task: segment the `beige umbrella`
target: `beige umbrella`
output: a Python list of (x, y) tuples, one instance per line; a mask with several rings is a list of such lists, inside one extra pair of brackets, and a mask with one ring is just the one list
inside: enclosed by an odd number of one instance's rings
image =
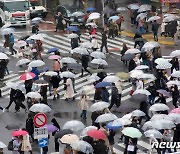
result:
[(71, 144), (76, 142), (79, 141), (79, 137), (77, 135), (73, 134), (66, 134), (68, 135), (64, 135), (60, 140), (62, 143), (67, 144)]

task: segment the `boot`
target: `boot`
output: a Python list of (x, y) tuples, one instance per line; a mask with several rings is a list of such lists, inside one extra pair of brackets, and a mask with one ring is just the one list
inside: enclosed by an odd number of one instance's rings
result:
[(57, 98), (61, 97), (60, 96), (57, 92)]
[(54, 94), (53, 100), (56, 100), (56, 98)]

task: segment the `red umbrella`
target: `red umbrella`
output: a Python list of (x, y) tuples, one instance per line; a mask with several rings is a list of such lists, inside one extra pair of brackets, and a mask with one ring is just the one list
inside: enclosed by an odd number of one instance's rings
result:
[(34, 73), (30, 72), (27, 72), (25, 73), (20, 76), (20, 80), (28, 80), (33, 79), (36, 75)]
[(178, 108), (176, 108), (170, 111), (170, 113), (175, 113), (180, 114), (180, 107)]
[(29, 133), (27, 131), (21, 130), (16, 130), (18, 131), (14, 131), (12, 132), (12, 136), (16, 137), (15, 136), (27, 135)]
[(89, 130), (87, 133), (87, 135), (93, 138), (98, 139), (105, 139), (106, 137), (106, 136), (101, 130), (91, 129), (93, 130)]

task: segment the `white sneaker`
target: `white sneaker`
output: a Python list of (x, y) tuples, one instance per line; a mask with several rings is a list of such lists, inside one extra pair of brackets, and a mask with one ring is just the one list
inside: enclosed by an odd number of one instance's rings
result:
[(7, 109), (3, 108), (3, 112), (5, 112), (5, 110)]

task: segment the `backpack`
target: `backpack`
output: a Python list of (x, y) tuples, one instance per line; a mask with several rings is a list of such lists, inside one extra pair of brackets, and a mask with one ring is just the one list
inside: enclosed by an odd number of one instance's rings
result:
[(7, 148), (9, 151), (13, 151), (13, 143), (14, 139), (10, 140), (12, 141), (9, 141)]

